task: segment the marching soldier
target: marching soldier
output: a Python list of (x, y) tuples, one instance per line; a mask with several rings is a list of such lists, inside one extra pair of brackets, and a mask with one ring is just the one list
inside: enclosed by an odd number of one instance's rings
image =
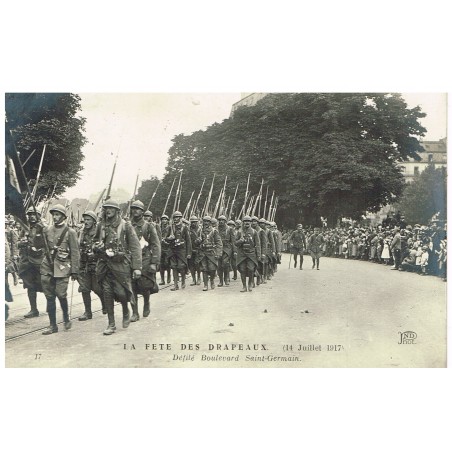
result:
[(7, 217), (5, 217), (5, 242), (8, 244), (10, 252), (10, 265), (6, 268), (8, 269), (5, 275), (6, 280), (8, 277), (8, 273), (12, 273), (13, 277), (15, 287), (18, 283), (17, 269), (16, 265), (16, 261), (18, 254), (17, 241), (18, 243), (18, 234), (13, 228), (14, 221), (12, 221)]
[[(238, 233), (241, 229), (242, 225), (242, 223), (240, 219), (237, 219), (234, 224), (234, 235), (236, 239)], [(237, 280), (237, 269), (238, 271), (237, 264), (237, 247), (234, 258), (235, 257), (234, 262), (235, 260), (235, 269), (233, 273), (233, 280)]]
[(267, 243), (267, 254), (268, 258), (267, 277), (268, 281), (273, 277), (275, 269), (276, 257), (276, 247), (275, 243), (274, 236), (271, 230), (271, 223), (268, 221), (266, 221)]
[(268, 260), (268, 242), (266, 228), (266, 221), (263, 217), (259, 221), (259, 236), (261, 244), (261, 260), (259, 263), (259, 272), (261, 276), (261, 280), (263, 284), (267, 284)]
[(298, 224), (296, 230), (292, 232), (289, 238), (289, 242), (294, 258), (294, 268), (298, 267), (297, 266), (297, 257), (300, 256), (300, 270), (302, 270), (303, 262), (303, 254), (306, 247), (306, 237), (304, 233), (302, 224)]
[(210, 283), (211, 289), (215, 289), (215, 284), (214, 280), (216, 271), (218, 267), (218, 260), (222, 251), (222, 244), (219, 232), (213, 228), (210, 215), (203, 218), (203, 225), (202, 230), (196, 242), (199, 248), (197, 256), (197, 262), (203, 275), (204, 286), (203, 291), (207, 291), (209, 278), (210, 278)]
[[(252, 291), (254, 280), (254, 273), (261, 258), (261, 247), (258, 233), (251, 227), (251, 217), (245, 216), (242, 221), (242, 229), (237, 233), (235, 244), (237, 248), (237, 264), (241, 277), (243, 287), (241, 291), (242, 292)], [(248, 288), (246, 278), (246, 277), (248, 277)]]
[(84, 314), (79, 317), (79, 321), (85, 321), (92, 318), (91, 291), (93, 291), (100, 299), (102, 306), (102, 313), (106, 314), (107, 312), (104, 304), (102, 291), (96, 276), (96, 268), (98, 257), (93, 250), (93, 246), (95, 242), (97, 219), (96, 214), (92, 211), (87, 211), (82, 214), (84, 222), (84, 226), (80, 234), (79, 238), (80, 258), (79, 287), (78, 291), (81, 292), (85, 308)]
[(313, 269), (316, 267), (319, 271), (319, 261), (323, 250), (324, 238), (320, 231), (318, 227), (314, 227), (314, 233), (310, 236), (308, 240), (308, 244), (307, 248), (311, 255), (313, 263), (312, 268)]
[(160, 261), (161, 249), (160, 250), (161, 243), (156, 230), (152, 222), (145, 221), (144, 216), (144, 205), (141, 201), (137, 200), (131, 204), (131, 221), (142, 249), (142, 273), (140, 278), (133, 280), (132, 285), (136, 303), (132, 305), (132, 313), (131, 322), (139, 321), (138, 304), (138, 294), (143, 295), (144, 304), (143, 311), (143, 317), (149, 316), (150, 312), (150, 295), (159, 291), (156, 277), (157, 267)]
[(237, 255), (237, 251), (235, 246), (235, 242), (236, 232), (235, 223), (233, 220), (229, 220), (227, 224), (230, 228), (231, 232), (233, 236), (234, 247), (234, 251), (232, 254), (230, 262), (231, 268), (233, 272), (233, 280), (237, 280), (237, 261), (236, 259)]
[(47, 335), (58, 332), (56, 317), (56, 298), (58, 298), (63, 314), (64, 326), (65, 330), (69, 330), (72, 325), (69, 316), (69, 309), (67, 297), (67, 290), (70, 276), (73, 281), (78, 279), (80, 259), (79, 245), (76, 232), (66, 224), (67, 214), (64, 206), (57, 204), (50, 209), (53, 221), (53, 225), (44, 230), (48, 245), (51, 251), (50, 260), (47, 255), (42, 261), (40, 269), (42, 286), (47, 300), (47, 312), (49, 317), (50, 325), (42, 334)]
[(122, 304), (123, 320), (123, 328), (127, 328), (130, 323), (130, 314), (128, 306), (129, 301), (133, 306), (136, 302), (133, 295), (132, 284), (132, 273), (135, 280), (141, 277), (142, 257), (140, 244), (134, 229), (131, 224), (120, 217), (120, 208), (118, 202), (109, 199), (103, 205), (104, 218), (97, 229), (96, 237), (97, 241), (94, 247), (94, 251), (99, 254), (96, 271), (98, 280), (102, 287), (108, 318), (108, 327), (102, 334), (111, 336), (116, 330), (114, 308), (114, 299), (118, 300)]
[(183, 290), (185, 287), (185, 279), (188, 266), (188, 260), (191, 256), (192, 248), (190, 236), (188, 229), (182, 222), (182, 212), (176, 211), (173, 215), (173, 223), (163, 237), (163, 242), (169, 245), (170, 249), (169, 258), (170, 266), (173, 273), (174, 286), (171, 290), (179, 290), (179, 272), (181, 275), (181, 286)]
[(256, 282), (259, 286), (264, 278), (263, 270), (263, 266), (262, 262), (263, 260), (262, 256), (264, 255), (263, 251), (266, 251), (266, 243), (262, 243), (261, 229), (259, 225), (259, 221), (258, 217), (252, 215), (251, 220), (251, 227), (258, 233), (260, 241), (261, 248), (260, 252), (261, 258), (258, 263), (255, 273), (256, 278), (257, 276), (257, 280)]
[(23, 283), (23, 287), (27, 289), (27, 293), (30, 305), (30, 311), (23, 317), (28, 318), (39, 317), (39, 312), (37, 306), (37, 292), (43, 292), (41, 281), (40, 267), (45, 255), (45, 244), (43, 234), (44, 225), (40, 220), (42, 215), (31, 206), (26, 213), (29, 225), (29, 230), (23, 239), (18, 242), (19, 254), (19, 264), (18, 273)]
[(200, 234), (199, 221), (197, 217), (193, 215), (190, 218), (190, 235), (192, 246), (192, 250), (191, 257), (188, 261), (189, 270), (192, 276), (192, 281), (191, 286), (198, 285), (201, 283), (200, 278), (200, 272), (198, 260), (199, 246), (197, 240)]
[(154, 221), (153, 218), (153, 214), (151, 211), (147, 210), (146, 212), (145, 210), (143, 217), (145, 221), (150, 222), (154, 225), (155, 228), (160, 241), (161, 241), (162, 237), (161, 229), (160, 224)]
[(282, 234), (277, 227), (277, 224), (274, 222), (271, 223), (273, 233), (274, 233), (275, 246), (276, 250), (276, 257), (275, 255), (276, 260), (274, 270), (276, 273), (278, 264), (281, 264), (282, 246)]
[(171, 282), (171, 272), (169, 264), (170, 247), (168, 243), (162, 239), (170, 233), (170, 229), (169, 218), (166, 214), (163, 214), (161, 218), (161, 257), (160, 266), (161, 284), (165, 284), (165, 272), (167, 272), (167, 283), (170, 284)]
[(230, 279), (231, 264), (231, 260), (235, 252), (235, 238), (234, 234), (232, 230), (226, 223), (227, 219), (225, 215), (220, 215), (218, 219), (218, 231), (221, 239), (222, 245), (222, 252), (220, 255), (218, 263), (218, 272), (220, 283), (219, 281), (218, 287), (222, 287), (224, 282), (224, 286), (229, 286)]

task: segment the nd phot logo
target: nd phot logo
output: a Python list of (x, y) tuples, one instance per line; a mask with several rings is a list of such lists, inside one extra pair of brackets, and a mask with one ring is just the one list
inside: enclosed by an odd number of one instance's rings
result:
[(415, 332), (409, 331), (405, 331), (407, 332), (401, 332), (397, 333), (400, 335), (400, 342), (397, 343), (399, 344), (415, 344), (415, 339), (417, 338), (417, 334)]

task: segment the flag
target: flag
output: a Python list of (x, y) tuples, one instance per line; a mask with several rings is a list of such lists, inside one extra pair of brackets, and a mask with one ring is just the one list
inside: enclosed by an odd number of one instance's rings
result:
[(23, 194), (27, 192), (27, 184), (19, 158), (15, 148), (8, 124), (9, 123), (5, 123), (5, 213), (11, 214), (25, 222), (27, 221), (26, 218), (24, 205)]

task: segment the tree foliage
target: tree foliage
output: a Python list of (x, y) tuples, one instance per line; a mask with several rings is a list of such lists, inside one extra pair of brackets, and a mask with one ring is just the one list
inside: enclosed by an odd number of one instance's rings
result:
[(161, 209), (174, 179), (183, 169), (181, 205), (185, 206), (192, 192), (198, 193), (202, 180), (206, 178), (203, 194), (205, 200), (214, 172), (217, 178), (212, 199), (216, 200), (227, 176), (226, 198), (234, 195), (236, 184), (240, 184), (235, 211), (236, 215), (243, 204), (247, 176), (251, 172), (250, 187), (251, 194), (257, 194), (263, 177), (265, 194), (269, 188), (269, 199), (274, 190), (279, 199), (277, 220), (289, 226), (301, 221), (313, 224), (322, 216), (331, 220), (343, 216), (358, 218), (367, 211), (376, 211), (400, 196), (403, 188), (403, 177), (396, 164), (411, 157), (417, 159), (423, 150), (417, 138), (423, 136), (425, 130), (417, 120), (425, 116), (418, 107), (409, 109), (400, 94), (370, 93), (290, 93), (284, 94), (269, 94), (252, 107), (240, 107), (232, 117), (189, 135), (176, 135), (170, 148), (167, 169), (160, 188), (163, 195), (156, 202), (157, 209)]
[(73, 186), (79, 178), (79, 174), (82, 169), (81, 163), (84, 157), (81, 150), (86, 142), (84, 131), (85, 119), (77, 116), (80, 106), (80, 96), (68, 93), (7, 93), (5, 97), (6, 116), (12, 131), (16, 147), (20, 154), (22, 163), (36, 150), (24, 167), (26, 177), (33, 183), (36, 179), (44, 146), (46, 144), (46, 150), (44, 158), (37, 192), (37, 196), (44, 195), (52, 191), (56, 182), (55, 196), (64, 193), (67, 188)]
[(423, 172), (415, 176), (414, 181), (406, 185), (401, 198), (397, 205), (398, 210), (405, 214), (406, 221), (410, 224), (427, 224), (431, 220), (433, 216), (439, 213), (439, 219), (444, 221), (447, 217), (447, 176), (444, 168), (435, 168), (434, 164), (430, 164)]

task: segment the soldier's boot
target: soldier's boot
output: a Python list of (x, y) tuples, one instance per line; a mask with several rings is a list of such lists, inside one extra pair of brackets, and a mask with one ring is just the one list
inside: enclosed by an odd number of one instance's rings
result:
[(315, 258), (312, 258), (312, 263), (313, 261), (312, 265), (312, 269), (315, 269)]
[(160, 274), (161, 278), (160, 284), (164, 285), (165, 284), (165, 280), (164, 273), (165, 275), (165, 270), (160, 270)]
[(184, 289), (185, 289), (186, 285), (185, 280), (186, 282), (186, 277), (185, 270), (182, 270), (181, 273), (181, 288)]
[(16, 272), (14, 272), (12, 273), (13, 277), (14, 286), (17, 286), (18, 282), (18, 277)]
[(233, 280), (237, 280), (237, 275), (238, 277), (237, 273), (237, 269), (236, 267), (233, 271)]
[(300, 268), (299, 266), (300, 270), (302, 270), (303, 262), (303, 257), (301, 257), (300, 260)]
[(151, 292), (147, 291), (143, 294), (144, 303), (143, 310), (143, 317), (148, 317), (150, 313), (150, 293)]
[(207, 272), (202, 272), (203, 277), (203, 281), (204, 285), (203, 291), (207, 291), (208, 289), (208, 277)]
[[(262, 282), (262, 277), (260, 273), (259, 272), (256, 278), (256, 285), (258, 285), (259, 286)], [(254, 280), (253, 282), (253, 288), (254, 286)]]
[(79, 317), (78, 321), (85, 321), (89, 319), (92, 319), (91, 300), (91, 296), (90, 292), (82, 292), (82, 296), (85, 308), (85, 311), (83, 315)]
[(241, 279), (243, 287), (241, 291), (242, 292), (247, 292), (246, 279), (246, 273), (241, 273)]
[(199, 270), (197, 273), (197, 285), (200, 285), (201, 283), (201, 273)]
[(26, 314), (25, 313), (24, 318), (30, 318), (37, 317), (39, 316), (39, 312), (37, 308), (37, 292), (33, 290), (29, 289), (28, 290), (28, 296), (31, 310)]
[(297, 268), (297, 260), (295, 256), (294, 261), (294, 268)]
[(130, 318), (130, 322), (135, 322), (139, 320), (140, 318), (138, 310), (138, 298), (135, 294), (135, 303), (132, 303), (132, 315)]
[(230, 280), (229, 281), (230, 276), (229, 274), (229, 270), (225, 270), (224, 273), (224, 280), (225, 286), (229, 286)]
[(72, 326), (72, 324), (69, 317), (69, 313), (68, 302), (67, 298), (61, 298), (60, 300), (59, 298), (61, 308), (63, 313), (63, 314), (64, 327), (67, 332)]
[(255, 286), (254, 283), (254, 276), (250, 276), (248, 279), (248, 291), (251, 292), (253, 287)]
[(215, 289), (215, 271), (214, 271), (210, 273), (210, 286), (212, 290)]
[(169, 268), (167, 271), (167, 283), (170, 284), (171, 282), (171, 271)]
[(115, 333), (116, 329), (115, 323), (114, 308), (114, 301), (112, 297), (108, 296), (104, 298), (105, 308), (106, 308), (108, 319), (108, 324), (107, 329), (103, 331), (104, 336), (105, 335), (110, 335), (114, 333)]
[(193, 286), (197, 285), (196, 273), (195, 271), (191, 271), (192, 279), (192, 284), (191, 282), (190, 286)]
[(49, 318), (50, 325), (41, 333), (44, 335), (48, 335), (59, 332), (58, 331), (58, 327), (56, 321), (56, 314), (55, 297), (50, 298), (52, 299), (48, 299), (47, 304), (47, 310)]
[(179, 290), (179, 286), (178, 281), (179, 283), (179, 277), (177, 269), (173, 269), (173, 275), (174, 285), (170, 290), (172, 291)]
[(121, 302), (123, 314), (123, 319), (122, 324), (123, 328), (128, 328), (130, 324), (131, 319), (130, 318), (130, 314), (127, 301), (123, 302)]
[(264, 262), (263, 267), (262, 284), (266, 284), (267, 282), (267, 263), (266, 265)]
[(319, 269), (319, 259), (316, 259), (316, 267), (318, 271)]
[(224, 274), (222, 269), (219, 269), (218, 273), (219, 275), (219, 281), (220, 281), (218, 285), (218, 287), (223, 287), (224, 278)]
[(105, 304), (104, 297), (102, 296), (98, 297), (100, 298), (102, 309), (102, 314), (107, 314), (107, 309)]

